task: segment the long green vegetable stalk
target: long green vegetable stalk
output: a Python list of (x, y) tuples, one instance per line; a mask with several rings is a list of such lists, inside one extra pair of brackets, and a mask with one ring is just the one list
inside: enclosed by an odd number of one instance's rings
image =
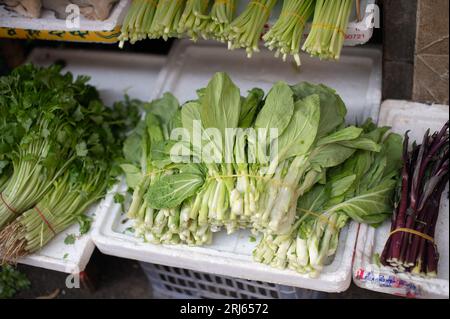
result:
[(100, 169), (96, 172), (89, 171), (87, 176), (77, 177), (81, 180), (71, 184), (70, 180), (74, 178), (70, 173), (66, 174), (56, 182), (54, 188), (33, 208), (25, 212), (0, 232), (0, 250), (3, 260), (9, 262), (15, 262), (19, 258), (35, 252), (44, 246), (59, 233), (63, 231), (77, 221), (86, 211), (88, 207), (104, 195), (108, 181), (108, 175)]
[(318, 276), (330, 257), (334, 255), (338, 246), (340, 232), (349, 219), (368, 224), (379, 224), (388, 217), (393, 205), (392, 196), (396, 187), (399, 169), (401, 165), (401, 136), (394, 134), (385, 135), (388, 128), (376, 128), (373, 124), (368, 123), (364, 126), (366, 137), (383, 144), (380, 152), (374, 152), (366, 150), (359, 150), (341, 166), (331, 169), (327, 175), (327, 183), (323, 185), (318, 185), (299, 199), (297, 207), (297, 221), (294, 225), (286, 234), (277, 236), (266, 234), (253, 253), (255, 260), (283, 269), (287, 267), (301, 273), (307, 273), (312, 277)]
[(209, 37), (218, 41), (222, 42), (226, 42), (226, 38), (224, 32), (228, 27), (232, 21), (234, 17), (236, 10), (237, 0), (214, 0), (214, 3), (211, 9), (210, 16), (210, 21), (207, 27), (207, 33)]
[(317, 0), (315, 8), (313, 21), (311, 31), (304, 44), (302, 49), (311, 55), (319, 57), (321, 59), (328, 59), (335, 60), (339, 59), (344, 42), (350, 14), (354, 1), (352, 0), (333, 1), (321, 0)]
[(24, 133), (22, 138), (15, 144), (11, 144), (11, 156), (13, 173), (3, 187), (0, 200), (0, 229), (24, 211), (30, 208), (44, 196), (49, 190), (56, 179), (61, 176), (73, 160), (84, 155), (82, 137), (86, 132), (88, 125), (84, 124), (80, 108), (85, 107), (97, 98), (97, 92), (86, 84), (87, 78), (80, 77), (74, 82), (71, 74), (61, 75), (59, 67), (37, 68), (31, 65), (27, 65), (14, 70), (10, 76), (3, 78), (0, 84), (4, 97), (0, 102), (9, 104), (9, 111), (15, 123), (19, 123)]
[(209, 22), (210, 18), (208, 14), (209, 4), (209, 0), (187, 0), (185, 8), (180, 20), (178, 28), (178, 34), (187, 34), (191, 39), (195, 41), (201, 36), (206, 39), (206, 28)]
[[(188, 215), (192, 202), (184, 202), (172, 193), (179, 191), (182, 195), (182, 199), (193, 196), (197, 185), (204, 185), (204, 172), (202, 167), (198, 165), (179, 166), (170, 161), (170, 149), (172, 144), (169, 138), (172, 130), (177, 127), (181, 126), (181, 113), (178, 101), (170, 94), (165, 94), (162, 98), (154, 101), (146, 106), (147, 116), (125, 142), (123, 151), (126, 162), (121, 165), (122, 169), (126, 174), (128, 187), (133, 189), (133, 198), (127, 214), (135, 223), (136, 235), (142, 237), (151, 242), (168, 244), (181, 243), (192, 245), (200, 245), (210, 242), (211, 234), (209, 226), (199, 225), (196, 220), (189, 220)], [(187, 182), (190, 187), (182, 188), (172, 188), (171, 185), (182, 185)]]
[(119, 38), (119, 47), (122, 48), (125, 42), (128, 41), (132, 44), (147, 37), (151, 27), (158, 3), (158, 0), (133, 0), (130, 8), (124, 20)]
[(270, 16), (272, 10), (277, 1), (278, 0), (251, 0), (248, 4), (244, 12), (239, 15), (229, 26), (224, 33), (227, 40), (229, 49), (245, 48), (247, 53), (248, 57), (252, 56), (253, 52), (259, 52), (259, 43), (264, 27)]
[(150, 28), (148, 32), (148, 36), (150, 39), (163, 38), (165, 41), (172, 37), (179, 37), (181, 36), (178, 31), (178, 28), (180, 24), (181, 17), (185, 8), (186, 4), (186, 0), (159, 0), (155, 14)]
[(299, 53), (301, 45), (300, 42), (303, 36), (306, 23), (312, 15), (314, 11), (315, 0), (284, 0), (283, 7), (279, 18), (272, 28), (263, 36), (266, 46), (271, 50), (276, 50), (275, 56), (282, 56), (285, 61), (288, 55), (292, 55), (296, 61), (297, 65), (301, 64)]

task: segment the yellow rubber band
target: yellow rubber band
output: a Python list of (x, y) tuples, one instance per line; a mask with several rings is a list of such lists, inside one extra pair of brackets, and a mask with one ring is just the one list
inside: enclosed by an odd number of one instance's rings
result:
[(300, 15), (293, 11), (288, 11), (290, 12), (285, 12), (280, 15), (283, 16), (292, 16), (297, 18), (303, 25), (306, 24), (306, 21), (304, 17)]
[(394, 234), (399, 232), (403, 232), (408, 233), (421, 237), (426, 240), (430, 241), (430, 242), (434, 243), (434, 238), (428, 235), (412, 229), (404, 228), (398, 228), (390, 233), (389, 236), (390, 237)]
[(269, 8), (265, 5), (259, 2), (255, 1), (251, 1), (249, 4), (249, 5), (253, 5), (251, 4), (259, 6), (264, 9), (264, 11), (267, 13), (265, 14), (269, 14), (270, 12)]
[[(263, 180), (270, 182), (270, 183), (280, 187), (284, 187), (289, 188), (295, 191), (296, 189), (296, 185), (287, 184), (280, 181), (274, 180), (271, 177), (265, 176), (246, 174), (232, 174), (228, 175), (221, 175), (209, 176), (206, 178), (207, 180), (222, 179), (230, 178), (247, 177), (256, 179)], [(173, 170), (171, 169), (163, 169), (161, 170), (155, 170), (144, 175), (148, 177), (160, 173), (170, 172)]]
[(337, 26), (329, 24), (315, 23), (314, 24), (313, 22), (312, 27), (316, 27), (320, 29), (335, 30), (337, 30), (339, 34), (341, 34), (345, 39), (346, 34), (345, 31)]
[(336, 231), (338, 231), (339, 230), (337, 225), (329, 220), (329, 218), (320, 213), (318, 213), (304, 209), (300, 209), (298, 210), (314, 216), (318, 218), (323, 220), (324, 221)]

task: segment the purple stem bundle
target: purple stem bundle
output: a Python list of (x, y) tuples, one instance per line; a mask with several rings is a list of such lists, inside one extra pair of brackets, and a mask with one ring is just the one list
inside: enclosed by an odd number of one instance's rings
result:
[[(448, 181), (449, 165), (449, 123), (447, 122), (440, 131), (430, 136), (429, 129), (425, 134), (422, 144), (417, 146), (414, 142), (412, 151), (408, 151), (409, 141), (408, 133), (405, 134), (403, 157), (404, 166), (402, 171), (401, 192), (400, 201), (392, 218), (391, 231), (392, 235), (388, 238), (381, 256), (381, 263), (386, 266), (391, 266), (396, 270), (428, 276), (436, 276), (439, 257), (436, 245), (432, 240), (426, 238), (427, 236), (434, 239), (436, 226), (442, 194)], [(416, 232), (399, 231), (394, 232), (399, 229), (408, 229)], [(417, 235), (417, 233), (423, 234), (423, 236)]]

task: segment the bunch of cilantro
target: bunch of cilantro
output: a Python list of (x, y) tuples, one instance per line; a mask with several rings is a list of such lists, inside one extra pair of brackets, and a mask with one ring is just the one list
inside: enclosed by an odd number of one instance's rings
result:
[(70, 73), (62, 74), (59, 65), (42, 68), (29, 64), (15, 69), (11, 75), (0, 78), (0, 124), (7, 129), (0, 130), (0, 157), (4, 163), (0, 180), (4, 181), (1, 188), (0, 213), (0, 253), (5, 260), (13, 260), (38, 250), (59, 233), (78, 220), (83, 221), (83, 215), (91, 204), (103, 197), (109, 187), (115, 183), (115, 178), (120, 171), (117, 162), (121, 155), (122, 142), (126, 137), (126, 131), (138, 121), (138, 109), (129, 108), (123, 103), (117, 103), (111, 108), (106, 107), (101, 101), (95, 88), (87, 84), (89, 78), (81, 76), (75, 79)]

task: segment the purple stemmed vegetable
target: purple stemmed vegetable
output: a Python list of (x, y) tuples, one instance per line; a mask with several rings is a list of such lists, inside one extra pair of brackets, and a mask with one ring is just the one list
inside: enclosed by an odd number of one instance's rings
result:
[(434, 239), (442, 194), (448, 182), (449, 164), (449, 123), (447, 122), (441, 130), (430, 136), (430, 130), (426, 132), (421, 145), (413, 144), (412, 151), (408, 150), (409, 140), (407, 132), (404, 142), (402, 179), (400, 201), (392, 219), (391, 234), (387, 241), (381, 256), (381, 263), (386, 266), (390, 266), (401, 272), (408, 272), (433, 277), (437, 276), (437, 269), (439, 256)]

